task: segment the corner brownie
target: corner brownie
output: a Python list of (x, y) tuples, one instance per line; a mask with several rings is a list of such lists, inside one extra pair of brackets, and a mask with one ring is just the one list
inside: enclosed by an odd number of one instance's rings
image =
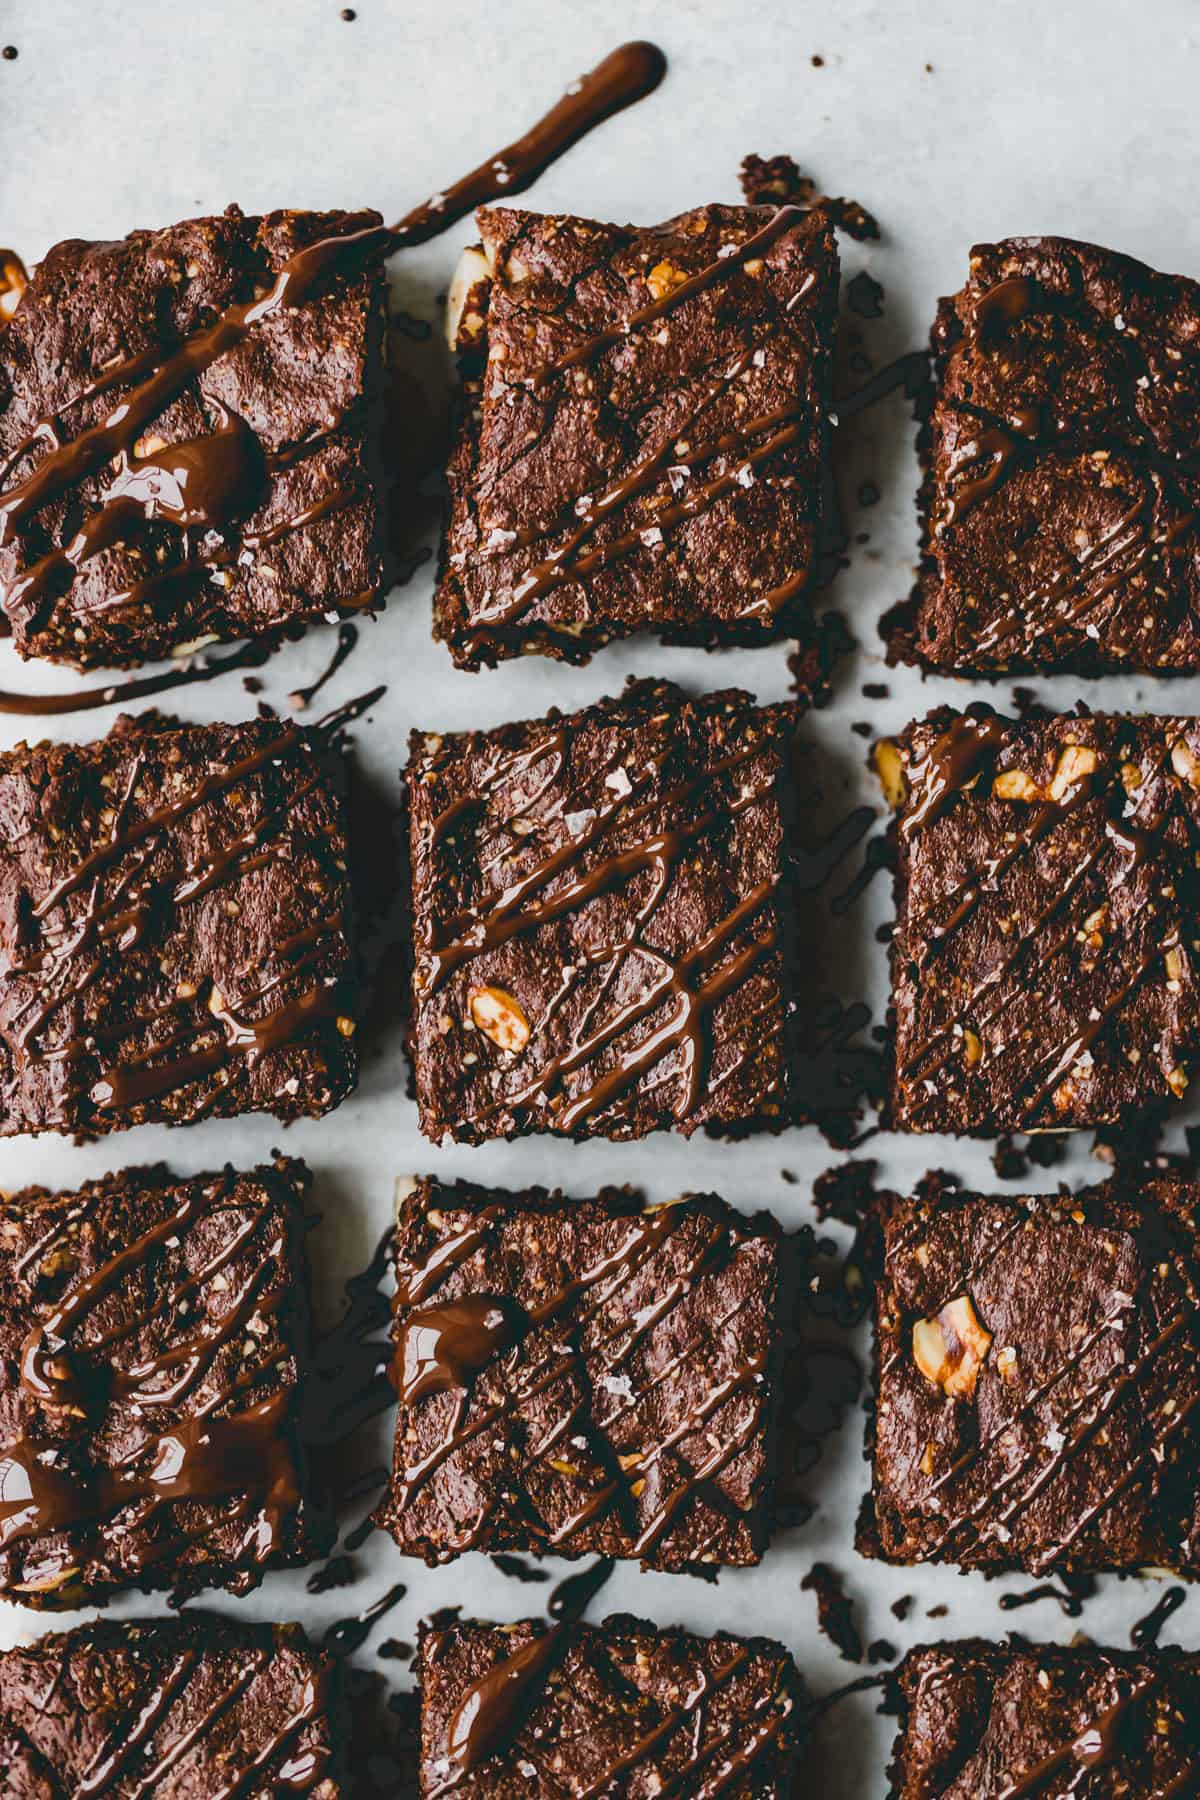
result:
[(672, 641), (717, 645), (807, 632), (809, 613), (801, 598), (812, 568), (827, 463), (838, 266), (831, 224), (819, 209), (713, 206), (696, 208), (657, 228), (633, 228), (491, 207), (477, 214), (483, 245), (460, 278), (454, 338), (471, 353), (486, 345), (486, 369), (467, 383), (464, 427), (450, 463), (451, 508), (435, 605), (435, 629), (461, 667), (473, 668), (532, 650), (578, 662), (613, 638), (649, 629)]
[(891, 950), (894, 1029), (890, 1121), (902, 1130), (965, 1132), (1054, 1129), (1112, 1123), (1183, 1096), (1193, 1071), (1200, 1015), (1194, 962), (1200, 889), (1200, 722), (1178, 717), (1099, 715), (1010, 720), (976, 707), (961, 715), (943, 709), (880, 749), (902, 794), (898, 821), (897, 920)]
[(784, 1800), (790, 1795), (803, 1688), (784, 1647), (766, 1638), (698, 1637), (678, 1629), (662, 1631), (630, 1615), (611, 1615), (600, 1627), (568, 1623), (547, 1629), (532, 1620), (502, 1627), (471, 1623), (422, 1632), (420, 1647), (421, 1727), (420, 1793), (427, 1800), (453, 1792), (482, 1800), (550, 1791), (568, 1800), (615, 1790), (681, 1800), (725, 1793), (747, 1800)]
[(608, 1190), (593, 1200), (573, 1201), (537, 1188), (516, 1195), (427, 1178), (401, 1203), (396, 1234), (395, 1379), (400, 1398), (391, 1489), (376, 1516), (404, 1551), (434, 1563), (477, 1548), (641, 1558), (647, 1568), (703, 1570), (758, 1562), (769, 1531), (768, 1496), (778, 1355), (779, 1227), (766, 1213), (746, 1220), (714, 1196), (694, 1196), (646, 1212), (631, 1193)]
[(908, 1654), (897, 1673), (901, 1722), (892, 1769), (891, 1800), (1048, 1800), (1051, 1795), (1086, 1793), (1089, 1800), (1182, 1800), (1194, 1790), (1200, 1747), (1200, 1655), (1169, 1649), (1133, 1654), (1080, 1643), (1067, 1648), (1029, 1644), (997, 1645), (974, 1639), (921, 1647)]
[(378, 221), (378, 214), (280, 212), (248, 218), (233, 206), (224, 214), (108, 242), (69, 240), (52, 248), (34, 274), (0, 342), (0, 608), (20, 653), (81, 667), (131, 664), (168, 653), (197, 639), (253, 637), (376, 603), (382, 590), (382, 496), (375, 447), (387, 284), (379, 250), (334, 260), (301, 294), (296, 283), (262, 317), (242, 317), (270, 295), (290, 257), (321, 238), (349, 236)]
[(962, 673), (994, 675), (1007, 669), (1195, 671), (1200, 664), (1197, 506), (1200, 501), (1200, 286), (1096, 246), (1055, 238), (1028, 238), (975, 247), (965, 288), (941, 305), (933, 332), (936, 398), (921, 439), (923, 554), (914, 595), (885, 622), (892, 658)]
[(178, 1123), (263, 1109), (284, 1120), (327, 1111), (349, 1092), (355, 1080), (350, 904), (339, 763), (326, 731), (268, 721), (171, 729), (153, 716), (121, 720), (107, 738), (92, 744), (20, 746), (0, 757), (0, 1136), (51, 1129), (99, 1134), (149, 1120)]
[(70, 1194), (31, 1188), (0, 1200), (0, 1595), (39, 1607), (102, 1602), (109, 1590), (135, 1583), (188, 1594), (210, 1584), (246, 1593), (267, 1568), (303, 1562), (318, 1553), (298, 1436), (297, 1391), (308, 1355), (308, 1309), (303, 1207), (311, 1179), (303, 1164), (282, 1160), (271, 1166), (180, 1180), (159, 1166), (108, 1176)]
[(692, 700), (670, 684), (647, 681), (577, 713), (451, 736), (413, 733), (409, 769), (415, 958), (411, 1047), (422, 1131), (432, 1139), (473, 1142), (546, 1129), (574, 1137), (632, 1138), (672, 1123), (687, 1136), (702, 1125), (728, 1129), (784, 1119), (790, 1079), (785, 1027), (790, 927), (786, 892), (784, 794), (798, 708), (788, 705), (760, 708), (737, 689)]
[(298, 1793), (315, 1800), (335, 1800), (346, 1791), (339, 1777), (339, 1695), (335, 1663), (311, 1646), (298, 1626), (266, 1626), (190, 1614), (186, 1618), (130, 1623), (99, 1622), (0, 1653), (0, 1778), (8, 1795), (46, 1800), (55, 1795), (104, 1795), (106, 1800), (136, 1800), (153, 1795), (174, 1800), (233, 1800), (234, 1796)]
[(860, 1523), (860, 1550), (896, 1563), (943, 1562), (984, 1570), (1137, 1570), (1149, 1565), (1200, 1575), (1200, 1250), (1200, 1186), (1172, 1179), (1122, 1181), (1071, 1195), (1020, 1198), (980, 1197), (945, 1188), (932, 1177), (917, 1198), (883, 1202), (883, 1272), (877, 1288), (873, 1490)]

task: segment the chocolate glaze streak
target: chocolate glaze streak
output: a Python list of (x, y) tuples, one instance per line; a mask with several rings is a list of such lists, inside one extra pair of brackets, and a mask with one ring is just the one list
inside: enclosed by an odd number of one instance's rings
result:
[(1130, 1632), (1130, 1642), (1137, 1650), (1157, 1647), (1162, 1630), (1168, 1621), (1187, 1599), (1187, 1590), (1181, 1586), (1172, 1586), (1167, 1588), (1151, 1610), (1133, 1625)]
[(1079, 1780), (1088, 1771), (1113, 1763), (1120, 1751), (1120, 1729), (1128, 1714), (1155, 1684), (1156, 1677), (1150, 1676), (1131, 1686), (1129, 1691), (1100, 1713), (1092, 1724), (1085, 1726), (1075, 1738), (1057, 1748), (999, 1790), (996, 1800), (1026, 1800), (1042, 1791), (1049, 1781), (1068, 1765), (1074, 1764), (1079, 1772), (1070, 1786), (1073, 1792)]
[(193, 659), (157, 674), (123, 680), (117, 683), (55, 693), (29, 694), (0, 690), (0, 714), (36, 717), (49, 717), (125, 704), (196, 683), (205, 683), (229, 672), (262, 667), (279, 647), (265, 640), (246, 644), (227, 655)]
[(351, 622), (345, 622), (339, 627), (337, 646), (328, 665), (318, 678), (307, 687), (294, 691), (289, 697), (289, 702), (295, 710), (304, 710), (333, 677), (349, 658), (357, 644), (359, 636), (358, 627)]

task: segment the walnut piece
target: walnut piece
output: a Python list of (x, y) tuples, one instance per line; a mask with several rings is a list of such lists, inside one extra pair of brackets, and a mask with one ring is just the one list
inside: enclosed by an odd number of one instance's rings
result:
[(469, 1003), (471, 1016), (476, 1028), (501, 1049), (512, 1054), (521, 1053), (528, 1042), (531, 1031), (529, 1020), (519, 1003), (511, 993), (497, 987), (474, 988), (469, 994)]
[(462, 253), (452, 279), (447, 299), (446, 322), (446, 337), (451, 350), (460, 353), (481, 347), (485, 334), (487, 300), (491, 283), (491, 272), (487, 257), (479, 246), (471, 246)]
[(935, 1317), (919, 1320), (913, 1327), (913, 1357), (920, 1372), (950, 1398), (967, 1400), (973, 1398), (980, 1369), (992, 1343), (992, 1335), (983, 1328), (968, 1295), (961, 1295), (950, 1301)]
[(890, 739), (880, 739), (873, 748), (873, 760), (887, 805), (893, 810), (899, 811), (907, 797), (907, 785), (902, 757), (896, 744)]

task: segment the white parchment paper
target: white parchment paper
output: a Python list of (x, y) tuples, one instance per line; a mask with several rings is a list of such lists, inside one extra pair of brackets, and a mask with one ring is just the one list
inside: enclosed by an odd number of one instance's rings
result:
[[(846, 247), (846, 273), (865, 266), (887, 291), (884, 317), (861, 328), (875, 366), (924, 339), (938, 295), (961, 284), (970, 243), (1012, 233), (1055, 232), (1106, 242), (1165, 268), (1200, 276), (1200, 212), (1195, 205), (1200, 20), (1187, 0), (1154, 0), (1133, 11), (1115, 0), (930, 4), (928, 0), (671, 0), (622, 10), (596, 0), (360, 0), (350, 24), (335, 0), (200, 0), (154, 7), (118, 0), (0, 0), (0, 38), (20, 53), (0, 63), (0, 238), (33, 262), (59, 237), (107, 237), (225, 207), (375, 205), (392, 218), (508, 141), (622, 37), (652, 35), (672, 60), (660, 93), (590, 137), (547, 175), (525, 204), (653, 222), (700, 201), (736, 198), (736, 166), (747, 151), (792, 153), (828, 191), (857, 196), (883, 221), (882, 243)], [(335, 1316), (342, 1280), (363, 1264), (388, 1219), (395, 1176), (420, 1169), (515, 1187), (536, 1180), (585, 1194), (608, 1180), (640, 1183), (652, 1198), (711, 1187), (742, 1208), (771, 1207), (791, 1227), (812, 1219), (811, 1180), (838, 1158), (813, 1128), (727, 1146), (660, 1136), (639, 1145), (567, 1147), (553, 1139), (437, 1151), (418, 1136), (395, 1017), (367, 1066), (359, 1092), (332, 1116), (282, 1132), (266, 1117), (137, 1132), (84, 1148), (51, 1138), (0, 1144), (0, 1185), (73, 1185), (112, 1166), (165, 1158), (183, 1172), (262, 1159), (277, 1142), (313, 1165), (324, 1219), (314, 1244), (321, 1313)], [(634, 1609), (662, 1623), (774, 1633), (788, 1644), (816, 1692), (859, 1674), (817, 1631), (814, 1597), (799, 1585), (816, 1558), (844, 1571), (866, 1641), (886, 1635), (901, 1648), (935, 1636), (1022, 1631), (1065, 1641), (1078, 1629), (1120, 1645), (1160, 1590), (1153, 1581), (1106, 1581), (1078, 1623), (1046, 1603), (1014, 1615), (998, 1609), (1001, 1591), (1029, 1584), (869, 1565), (852, 1552), (853, 1523), (865, 1482), (861, 1411), (852, 1407), (809, 1479), (813, 1519), (778, 1538), (758, 1571), (723, 1574), (716, 1585), (619, 1568), (594, 1610)], [(585, 703), (620, 688), (628, 673), (668, 675), (696, 689), (740, 682), (768, 700), (789, 689), (785, 648), (711, 655), (635, 642), (610, 648), (581, 671), (533, 658), (474, 676), (457, 673), (430, 635), (429, 568), (393, 598), (326, 695), (331, 705), (382, 679), (390, 691), (354, 736), (373, 785), (395, 799), (409, 728), (458, 729)], [(909, 587), (915, 550), (915, 461), (907, 405), (897, 397), (858, 420), (841, 458), (852, 531), (869, 533), (826, 602), (843, 610), (861, 647), (837, 669), (835, 703), (810, 721), (830, 819), (865, 799), (876, 805), (855, 720), (884, 732), (939, 701), (973, 697), (963, 685), (884, 671), (876, 627), (881, 611)], [(412, 1639), (420, 1615), (448, 1603), (504, 1620), (541, 1608), (548, 1588), (518, 1585), (477, 1555), (435, 1572), (407, 1561), (378, 1533), (358, 1555), (362, 1578), (352, 1589), (309, 1595), (303, 1574), (271, 1576), (251, 1599), (213, 1603), (248, 1616), (300, 1619), (314, 1634), (403, 1579), (409, 1592), (358, 1658), (404, 1686), (404, 1667), (373, 1658), (383, 1635)], [(884, 1017), (886, 956), (874, 933), (891, 909), (883, 877), (839, 920), (820, 907), (812, 951), (816, 973)], [(805, 1767), (832, 1797), (881, 1795), (892, 1727), (864, 1694), (828, 1714)], [(868, 1147), (892, 1186), (944, 1165), (983, 1189), (997, 1185), (986, 1146), (879, 1136)], [(469, 225), (392, 263), (395, 304), (433, 321)], [(1048, 703), (1196, 710), (1200, 685), (1031, 683)], [(288, 693), (323, 668), (334, 646), (328, 628), (287, 649), (265, 669), (265, 697), (285, 711)], [(255, 705), (236, 675), (168, 697), (171, 709), (194, 719), (248, 717)], [(1102, 1176), (1084, 1137), (1064, 1165), (1021, 1184), (1037, 1190)], [(58, 671), (23, 666), (0, 644), (0, 684), (45, 689), (72, 684)], [(56, 1623), (14, 1607), (1, 1608), (0, 1646)], [(1192, 1596), (1165, 1635), (1200, 1644), (1200, 1601)], [(83, 740), (108, 728), (111, 712), (62, 719), (61, 736)], [(436, 345), (415, 355), (435, 398), (449, 377)], [(389, 1420), (347, 1454), (347, 1469), (376, 1460)], [(163, 1603), (135, 1595), (113, 1605), (122, 1617), (155, 1613)], [(857, 510), (853, 495), (865, 479), (882, 489), (880, 504)], [(20, 720), (1, 719), (0, 743), (24, 736)], [(904, 1624), (889, 1609), (904, 1593), (917, 1596)], [(887, 698), (863, 698), (863, 682), (887, 681)]]

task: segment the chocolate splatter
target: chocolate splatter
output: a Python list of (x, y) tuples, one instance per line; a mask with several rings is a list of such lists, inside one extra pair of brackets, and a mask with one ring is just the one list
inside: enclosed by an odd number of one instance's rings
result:
[(504, 1575), (524, 1583), (541, 1583), (550, 1580), (549, 1572), (532, 1564), (520, 1556), (505, 1552), (496, 1552), (491, 1557), (492, 1564)]
[(1017, 1610), (1047, 1600), (1054, 1600), (1064, 1615), (1075, 1619), (1082, 1614), (1084, 1603), (1094, 1595), (1097, 1589), (1096, 1578), (1090, 1574), (1063, 1574), (1061, 1587), (1049, 1581), (1024, 1591), (1006, 1593), (1000, 1597), (998, 1605), (1002, 1611)]
[(847, 284), (847, 304), (851, 311), (862, 319), (874, 319), (882, 316), (883, 308), (884, 290), (881, 284), (865, 271), (860, 271)]
[(408, 1593), (405, 1584), (397, 1583), (379, 1598), (357, 1614), (335, 1622), (323, 1635), (322, 1646), (335, 1657), (345, 1657), (359, 1649), (366, 1640), (375, 1624)]
[(889, 1663), (895, 1661), (898, 1655), (898, 1651), (895, 1645), (889, 1640), (882, 1638), (872, 1641), (867, 1650), (867, 1659), (870, 1664)]
[(355, 648), (359, 640), (359, 629), (353, 622), (345, 622), (339, 627), (336, 648), (327, 666), (321, 675), (307, 687), (293, 691), (289, 696), (289, 703), (294, 711), (304, 710), (344, 664)]
[(817, 1600), (819, 1629), (827, 1636), (845, 1660), (861, 1662), (863, 1655), (862, 1639), (854, 1620), (852, 1603), (845, 1591), (843, 1575), (829, 1564), (817, 1561), (801, 1582), (801, 1590), (814, 1592)]
[(1157, 1646), (1160, 1634), (1167, 1621), (1184, 1603), (1187, 1597), (1187, 1590), (1181, 1586), (1171, 1586), (1166, 1589), (1153, 1608), (1130, 1629), (1130, 1643), (1139, 1650)]
[(4, 60), (11, 61), (15, 61), (18, 57), (19, 53), (16, 46), (10, 44), (3, 47), (2, 53)]
[(558, 1583), (549, 1596), (546, 1609), (549, 1617), (560, 1622), (580, 1619), (593, 1598), (611, 1577), (615, 1566), (613, 1559), (602, 1557), (590, 1566)]
[(344, 1554), (335, 1554), (310, 1574), (306, 1583), (307, 1593), (315, 1595), (350, 1585), (357, 1579), (358, 1571), (351, 1557)]

